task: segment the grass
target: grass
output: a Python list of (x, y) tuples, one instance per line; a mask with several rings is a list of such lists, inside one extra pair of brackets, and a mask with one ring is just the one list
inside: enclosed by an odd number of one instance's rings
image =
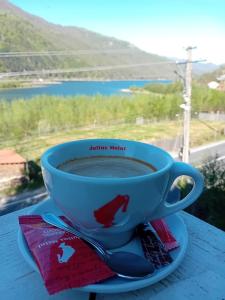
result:
[[(13, 148), (24, 157), (28, 160), (37, 160), (46, 149), (54, 145), (68, 141), (90, 138), (118, 138), (141, 141), (149, 143), (153, 143), (156, 141), (164, 139), (172, 139), (182, 135), (182, 120), (177, 120), (175, 121), (164, 121), (141, 125), (131, 124), (123, 124), (108, 126), (96, 127), (76, 128), (68, 130), (59, 131), (40, 136), (34, 135), (21, 140), (5, 140), (0, 142), (0, 148)], [(219, 140), (225, 139), (225, 135), (219, 133), (224, 131), (225, 127), (224, 122), (207, 122), (212, 127), (216, 129), (217, 133), (197, 120), (192, 120), (191, 127), (191, 147), (194, 147)]]

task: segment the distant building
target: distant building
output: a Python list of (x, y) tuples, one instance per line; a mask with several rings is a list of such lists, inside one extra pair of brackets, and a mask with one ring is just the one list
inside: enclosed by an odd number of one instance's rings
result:
[(208, 83), (208, 87), (212, 89), (217, 89), (218, 88), (220, 84), (219, 83), (215, 81), (212, 81)]
[(4, 150), (0, 150), (0, 190), (5, 188), (8, 187), (13, 184), (17, 184), (22, 181), (24, 177), (24, 173), (26, 169), (26, 160), (20, 155), (13, 150), (9, 149), (2, 149)]
[(225, 91), (225, 74), (222, 75), (216, 79), (219, 81), (219, 85), (218, 89), (224, 91)]

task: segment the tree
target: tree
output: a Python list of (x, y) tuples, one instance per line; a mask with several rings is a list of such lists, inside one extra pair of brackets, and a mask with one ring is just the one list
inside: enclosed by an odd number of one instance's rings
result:
[(218, 156), (205, 162), (200, 171), (203, 175), (205, 179), (205, 188), (202, 194), (197, 201), (186, 209), (186, 211), (207, 222), (225, 231), (225, 162), (218, 160)]

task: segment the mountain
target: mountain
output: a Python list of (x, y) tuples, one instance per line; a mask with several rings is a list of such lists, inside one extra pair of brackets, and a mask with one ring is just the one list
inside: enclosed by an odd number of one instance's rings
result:
[(196, 75), (202, 75), (206, 73), (210, 73), (220, 68), (220, 65), (218, 65), (210, 63), (194, 63), (193, 66), (193, 73)]
[[(146, 78), (151, 79), (156, 79), (161, 78), (170, 79), (174, 78), (174, 65), (170, 64), (171, 60), (167, 58), (145, 52), (127, 42), (112, 37), (108, 37), (82, 28), (69, 26), (63, 26), (50, 23), (39, 17), (30, 14), (26, 12), (5, 0), (0, 0), (0, 53), (8, 52), (39, 51), (71, 51), (86, 50), (90, 53), (83, 54), (56, 56), (14, 57), (6, 58), (0, 58), (0, 72), (10, 71), (15, 72), (27, 70), (57, 69), (102, 66), (111, 66), (133, 64), (143, 64), (148, 63), (153, 65), (128, 68), (124, 67), (120, 69), (116, 68), (109, 70), (75, 73), (69, 75), (71, 76), (99, 78), (122, 79), (129, 78), (142, 79)], [(91, 54), (89, 50), (93, 50)], [(103, 54), (102, 50), (106, 51)]]
[[(196, 76), (200, 76), (204, 74), (212, 72), (220, 68), (221, 65), (217, 65), (212, 63), (203, 62), (199, 62), (197, 63), (193, 63), (192, 66), (193, 75)], [(168, 57), (166, 57), (172, 61), (177, 62), (184, 62), (188, 59), (186, 58)], [(180, 64), (176, 71), (182, 74), (183, 73), (185, 72), (185, 66), (184, 64)]]
[(225, 65), (222, 65), (215, 70), (215, 71), (204, 74), (201, 76), (200, 76), (198, 80), (203, 83), (206, 84), (210, 82), (211, 81), (219, 81), (218, 79), (223, 76), (223, 80), (225, 80)]

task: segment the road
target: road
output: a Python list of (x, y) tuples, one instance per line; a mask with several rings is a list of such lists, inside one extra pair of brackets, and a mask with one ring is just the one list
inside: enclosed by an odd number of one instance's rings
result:
[(214, 143), (209, 145), (202, 146), (191, 150), (190, 157), (190, 163), (196, 165), (204, 163), (207, 159), (211, 157), (212, 158), (216, 156), (216, 155), (221, 159), (225, 159), (225, 141), (221, 141), (221, 142)]
[[(47, 193), (44, 187), (34, 191), (30, 191), (22, 193), (19, 195), (11, 197), (0, 197), (0, 216), (8, 213), (25, 207), (31, 205), (35, 204), (41, 201), (47, 197)], [(219, 159), (225, 161), (225, 141), (215, 143), (199, 147), (191, 150), (190, 157), (190, 163), (194, 165), (200, 165), (204, 163), (208, 157), (215, 157), (215, 155), (218, 155)], [(176, 155), (172, 155), (176, 159)]]
[[(212, 159), (217, 156), (221, 160), (225, 160), (225, 141), (220, 141), (222, 142), (218, 142), (202, 146), (192, 149), (191, 148), (190, 155), (190, 164), (196, 165), (200, 165), (202, 164), (209, 159), (212, 158)], [(172, 155), (174, 158), (179, 160), (177, 154), (175, 154), (173, 153)]]

